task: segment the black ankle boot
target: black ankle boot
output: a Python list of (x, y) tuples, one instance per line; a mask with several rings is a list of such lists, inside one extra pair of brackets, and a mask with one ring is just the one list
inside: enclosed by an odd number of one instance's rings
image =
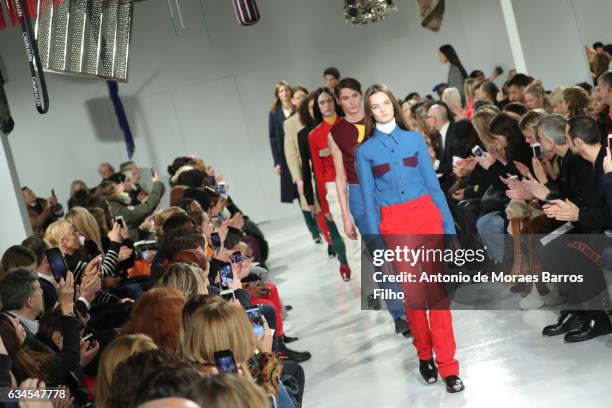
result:
[(451, 393), (455, 393), (463, 391), (465, 387), (462, 381), (458, 376), (452, 375), (445, 378), (444, 379), (446, 386), (447, 392)]
[(329, 258), (335, 258), (337, 255), (335, 251), (332, 246), (333, 245), (328, 245), (327, 251), (328, 253)]
[(438, 377), (437, 367), (436, 366), (433, 358), (428, 360), (419, 360), (420, 362), (419, 370), (422, 376), (427, 383), (432, 384), (436, 382)]

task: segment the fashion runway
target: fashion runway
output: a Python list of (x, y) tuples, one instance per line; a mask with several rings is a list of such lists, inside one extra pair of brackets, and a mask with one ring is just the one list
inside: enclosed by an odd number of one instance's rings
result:
[(604, 336), (579, 344), (563, 344), (563, 336), (547, 338), (540, 335), (542, 327), (556, 321), (557, 315), (550, 311), (454, 311), (453, 318), (461, 377), (467, 389), (459, 394), (448, 394), (441, 379), (434, 385), (426, 385), (419, 374), (416, 352), (410, 341), (394, 333), (392, 321), (387, 311), (360, 311), (359, 271), (354, 271), (350, 283), (343, 282), (338, 272), (338, 261), (327, 257), (326, 244), (314, 245), (301, 218), (295, 217), (260, 225), (271, 245), (269, 266), (284, 301), (293, 306), (288, 321), (292, 324), (287, 334), (301, 338), (291, 346), (297, 350), (309, 350), (314, 357), (303, 364), (306, 374), (305, 408), (368, 407), (386, 408), (407, 407), (431, 408), (482, 407), (550, 407), (561, 408), (587, 405), (593, 408), (610, 407), (608, 380), (612, 377), (612, 336)]

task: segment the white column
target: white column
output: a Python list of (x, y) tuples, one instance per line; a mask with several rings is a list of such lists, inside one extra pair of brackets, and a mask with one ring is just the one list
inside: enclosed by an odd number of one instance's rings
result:
[[(2, 193), (2, 207), (0, 211), (0, 254), (12, 245), (18, 244), (33, 232), (30, 224), (17, 175), (12, 154), (8, 140), (8, 136), (0, 132), (0, 190)], [(42, 167), (40, 171), (44, 171)]]
[[(584, 49), (584, 41), (581, 37), (573, 7), (572, 0), (500, 0), (502, 10), (511, 47), (517, 70), (539, 79), (543, 80), (545, 88), (550, 89), (562, 85), (571, 85), (581, 82), (592, 82)], [(581, 7), (589, 5), (579, 2), (577, 6)]]

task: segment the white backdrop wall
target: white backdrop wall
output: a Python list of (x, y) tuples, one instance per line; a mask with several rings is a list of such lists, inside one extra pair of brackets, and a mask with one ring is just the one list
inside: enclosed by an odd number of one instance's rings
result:
[[(376, 82), (386, 82), (401, 98), (411, 91), (430, 92), (433, 85), (446, 80), (447, 66), (439, 64), (437, 47), (450, 42), (457, 49), (468, 71), (478, 68), (488, 73), (498, 64), (509, 70), (513, 65), (499, 2), (489, 0), (449, 1), (441, 33), (432, 33), (419, 27), (415, 1), (399, 1), (400, 11), (389, 16), (384, 22), (362, 27), (354, 27), (344, 22), (341, 0), (259, 0), (262, 21), (251, 28), (237, 25), (230, 0), (205, 0), (203, 13), (199, 0), (181, 3), (186, 29), (175, 34), (170, 21), (168, 7), (165, 1), (146, 1), (136, 5), (130, 60), (130, 82), (119, 87), (136, 141), (135, 161), (142, 167), (152, 166), (163, 172), (176, 155), (196, 154), (223, 172), (238, 204), (258, 222), (298, 213), (297, 205), (279, 204), (279, 181), (273, 170), (267, 132), (267, 115), (275, 82), (282, 79), (313, 89), (322, 83), (322, 70), (329, 65), (337, 66), (344, 75), (354, 76), (366, 86)], [(30, 186), (40, 195), (48, 195), (52, 187), (66, 201), (70, 181), (79, 178), (91, 185), (98, 183), (97, 164), (104, 160), (116, 164), (128, 159), (104, 81), (47, 74), (51, 105), (49, 115), (41, 116), (35, 113), (28, 83), (24, 49), (17, 28), (0, 32), (0, 51), (11, 78), (6, 88), (17, 127), (9, 138), (21, 182)]]

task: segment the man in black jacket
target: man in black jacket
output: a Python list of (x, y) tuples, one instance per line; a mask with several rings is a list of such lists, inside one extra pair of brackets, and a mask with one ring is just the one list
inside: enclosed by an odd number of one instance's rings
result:
[[(601, 245), (605, 244), (602, 235), (583, 235), (579, 237), (574, 235), (557, 238), (544, 249), (543, 264), (553, 274), (582, 274), (584, 282), (568, 286), (569, 303), (584, 306), (582, 311), (570, 310), (563, 311), (558, 322), (543, 329), (543, 334), (551, 336), (565, 333), (565, 342), (578, 342), (588, 340), (601, 335), (612, 333), (612, 325), (602, 306), (600, 292), (605, 292), (605, 283), (600, 266)], [(546, 215), (559, 221), (571, 222), (574, 228), (571, 232), (586, 234), (601, 234), (607, 229), (612, 227), (612, 216), (609, 211), (606, 200), (606, 191), (603, 184), (604, 173), (603, 164), (607, 148), (601, 145), (598, 125), (592, 118), (585, 116), (576, 116), (569, 120), (566, 127), (566, 136), (572, 153), (579, 155), (591, 164), (592, 178), (586, 183), (582, 204), (579, 206), (568, 200), (553, 200), (543, 208)]]
[(454, 181), (453, 170), (453, 157), (464, 159), (471, 155), (471, 150), (475, 143), (473, 125), (467, 120), (453, 121), (449, 108), (443, 102), (437, 101), (431, 104), (427, 113), (427, 122), (431, 129), (438, 132), (432, 139), (439, 139), (438, 148), (436, 152), (436, 156), (440, 163), (438, 170), (442, 175), (440, 182), (443, 188), (448, 188), (452, 186)]

